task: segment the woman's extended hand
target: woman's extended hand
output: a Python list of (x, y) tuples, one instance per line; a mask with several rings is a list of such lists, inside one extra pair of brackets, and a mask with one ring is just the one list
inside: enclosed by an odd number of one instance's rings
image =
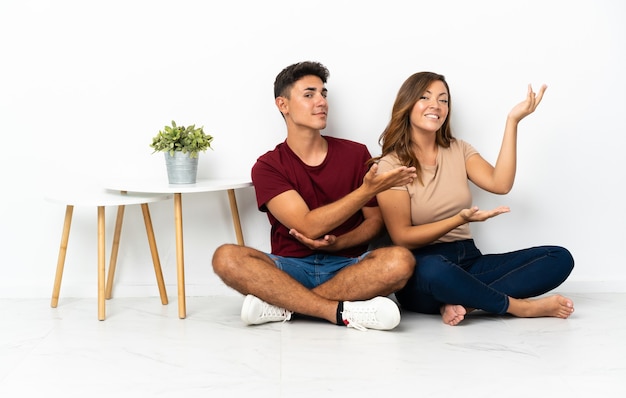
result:
[(459, 212), (459, 216), (463, 218), (467, 222), (481, 222), (499, 215), (501, 214), (510, 212), (510, 208), (506, 206), (500, 206), (494, 209), (488, 211), (484, 210), (480, 210), (477, 206), (472, 206), (474, 207), (468, 209), (464, 209)]
[(544, 84), (540, 87), (539, 91), (536, 95), (532, 89), (532, 87), (529, 83), (528, 88), (527, 96), (525, 100), (515, 106), (509, 113), (508, 117), (512, 119), (517, 122), (521, 121), (525, 117), (534, 112), (537, 107), (541, 101), (546, 90), (547, 86)]

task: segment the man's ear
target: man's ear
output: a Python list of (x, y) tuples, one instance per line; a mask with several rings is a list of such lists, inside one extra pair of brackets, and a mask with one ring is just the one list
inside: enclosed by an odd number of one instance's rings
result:
[(283, 115), (287, 113), (288, 111), (288, 106), (287, 101), (285, 97), (280, 96), (275, 99), (275, 103), (278, 109)]

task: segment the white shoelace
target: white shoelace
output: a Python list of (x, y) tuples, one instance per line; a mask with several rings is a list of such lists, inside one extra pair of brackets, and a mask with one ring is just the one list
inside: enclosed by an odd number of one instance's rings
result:
[(350, 328), (354, 328), (361, 331), (368, 331), (367, 327), (363, 326), (363, 324), (377, 324), (378, 321), (375, 315), (375, 310), (372, 308), (360, 308), (356, 310), (345, 311), (341, 314), (348, 313), (343, 321), (347, 321), (346, 327)]
[(261, 319), (270, 317), (268, 318), (284, 317), (283, 323), (291, 319), (292, 312), (282, 308), (269, 304), (264, 302), (263, 309), (262, 313), (260, 317)]

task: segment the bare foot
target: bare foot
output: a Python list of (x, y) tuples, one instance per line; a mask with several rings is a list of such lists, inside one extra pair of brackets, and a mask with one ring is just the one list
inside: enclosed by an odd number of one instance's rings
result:
[(518, 317), (547, 317), (568, 318), (574, 311), (573, 300), (557, 294), (552, 296), (532, 299), (519, 299), (509, 298), (509, 308), (507, 312)]
[(455, 326), (459, 324), (463, 320), (467, 311), (462, 305), (444, 304), (440, 310), (442, 317), (443, 322), (448, 325)]

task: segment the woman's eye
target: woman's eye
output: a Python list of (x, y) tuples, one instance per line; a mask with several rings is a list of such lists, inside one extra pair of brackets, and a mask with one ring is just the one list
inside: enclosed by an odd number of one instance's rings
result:
[(440, 102), (447, 104), (448, 104), (448, 100), (446, 99), (441, 99)]
[(428, 100), (428, 97), (424, 96), (421, 96), (420, 99), (423, 100)]

